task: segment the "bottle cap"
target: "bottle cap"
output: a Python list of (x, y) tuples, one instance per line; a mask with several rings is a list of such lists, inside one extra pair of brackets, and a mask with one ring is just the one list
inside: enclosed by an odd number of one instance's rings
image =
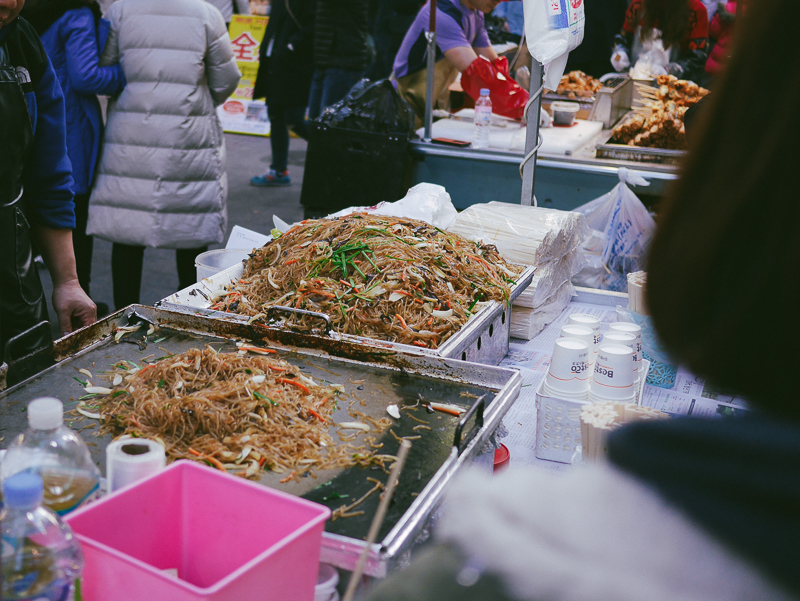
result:
[(63, 404), (60, 400), (48, 397), (32, 400), (28, 405), (27, 412), (29, 427), (33, 430), (51, 430), (60, 427), (63, 423)]
[(43, 483), (41, 477), (37, 474), (32, 472), (24, 471), (16, 474), (6, 479), (3, 484), (3, 491), (5, 503), (10, 507), (17, 509), (27, 509), (32, 508), (40, 504), (43, 498)]
[(490, 90), (486, 88), (482, 88), (481, 90), (480, 88), (480, 95), (483, 96), (489, 96), (490, 94)]

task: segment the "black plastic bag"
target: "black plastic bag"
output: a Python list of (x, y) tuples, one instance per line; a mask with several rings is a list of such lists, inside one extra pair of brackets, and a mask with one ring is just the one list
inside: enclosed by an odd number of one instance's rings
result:
[(344, 99), (325, 109), (316, 121), (333, 127), (374, 133), (397, 134), (412, 136), (415, 130), (414, 126), (415, 114), (408, 102), (403, 98), (388, 79), (373, 82), (364, 79), (355, 85)]

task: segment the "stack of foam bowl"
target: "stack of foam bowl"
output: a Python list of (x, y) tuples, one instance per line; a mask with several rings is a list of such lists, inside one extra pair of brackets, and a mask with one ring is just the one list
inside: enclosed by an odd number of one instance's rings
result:
[(573, 314), (569, 316), (569, 325), (579, 325), (587, 327), (593, 330), (594, 342), (592, 349), (593, 357), (590, 361), (592, 364), (596, 360), (598, 349), (601, 339), (601, 320), (595, 316), (587, 314)]
[(637, 385), (634, 380), (633, 359), (633, 351), (630, 347), (614, 344), (601, 344), (590, 385), (588, 400), (592, 402), (606, 402), (631, 403), (635, 401)]
[(568, 400), (586, 401), (588, 397), (590, 373), (589, 364), (589, 345), (584, 341), (572, 338), (559, 338), (555, 343), (549, 370), (542, 387), (542, 393), (547, 396)]
[(589, 359), (590, 373), (593, 368), (596, 356), (595, 353), (594, 334), (592, 328), (582, 325), (569, 324), (561, 326), (560, 334), (561, 338), (569, 338), (578, 339), (586, 342), (591, 351), (588, 358)]

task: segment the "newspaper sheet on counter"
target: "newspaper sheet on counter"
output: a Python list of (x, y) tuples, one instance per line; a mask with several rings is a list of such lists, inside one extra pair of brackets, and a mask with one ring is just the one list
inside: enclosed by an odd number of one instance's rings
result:
[[(553, 346), (560, 333), (561, 326), (567, 323), (571, 313), (584, 313), (594, 315), (600, 318), (604, 325), (617, 321), (616, 307), (572, 302), (556, 320), (529, 342), (511, 338), (508, 355), (501, 361), (501, 366), (519, 369), (523, 379), (521, 393), (515, 404), (510, 408), (503, 421), (510, 434), (501, 440), (509, 448), (512, 465), (532, 465), (556, 471), (566, 470), (570, 465), (535, 458), (536, 414), (535, 394), (549, 367)], [(731, 416), (748, 408), (743, 399), (722, 394), (705, 384), (703, 380), (683, 369), (679, 369), (672, 389), (664, 389), (649, 385), (645, 386), (642, 404), (676, 416), (714, 417), (719, 418)]]

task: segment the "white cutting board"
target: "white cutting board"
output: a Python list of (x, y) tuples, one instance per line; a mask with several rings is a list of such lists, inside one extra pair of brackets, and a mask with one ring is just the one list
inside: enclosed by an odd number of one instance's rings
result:
[(559, 155), (569, 155), (591, 142), (602, 130), (603, 124), (599, 122), (580, 120), (576, 120), (574, 125), (570, 127), (553, 127), (540, 129), (543, 142), (538, 154)]
[[(540, 129), (543, 141), (539, 154), (560, 155), (569, 155), (587, 144), (602, 131), (603, 123), (577, 119), (573, 127), (553, 127)], [(501, 150), (524, 152), (526, 133), (526, 129), (521, 123), (508, 120), (505, 128), (493, 124), (490, 130), (489, 148)], [(473, 137), (474, 127), (473, 123), (467, 120), (443, 119), (433, 123), (432, 138), (446, 138), (471, 142)], [(468, 119), (472, 114), (472, 110), (462, 110), (457, 115)], [(423, 128), (416, 133), (422, 138)]]
[[(494, 116), (489, 136), (489, 148), (503, 150), (511, 150), (521, 143), (520, 149), (524, 148), (525, 128), (521, 123)], [(474, 112), (470, 109), (460, 111), (457, 115), (467, 120), (447, 119), (442, 119), (433, 123), (432, 132), (432, 138), (445, 138), (469, 142), (473, 141), (474, 126), (472, 118)], [(417, 130), (418, 136), (423, 137), (424, 128)], [(504, 127), (495, 125), (494, 122), (508, 124)]]

